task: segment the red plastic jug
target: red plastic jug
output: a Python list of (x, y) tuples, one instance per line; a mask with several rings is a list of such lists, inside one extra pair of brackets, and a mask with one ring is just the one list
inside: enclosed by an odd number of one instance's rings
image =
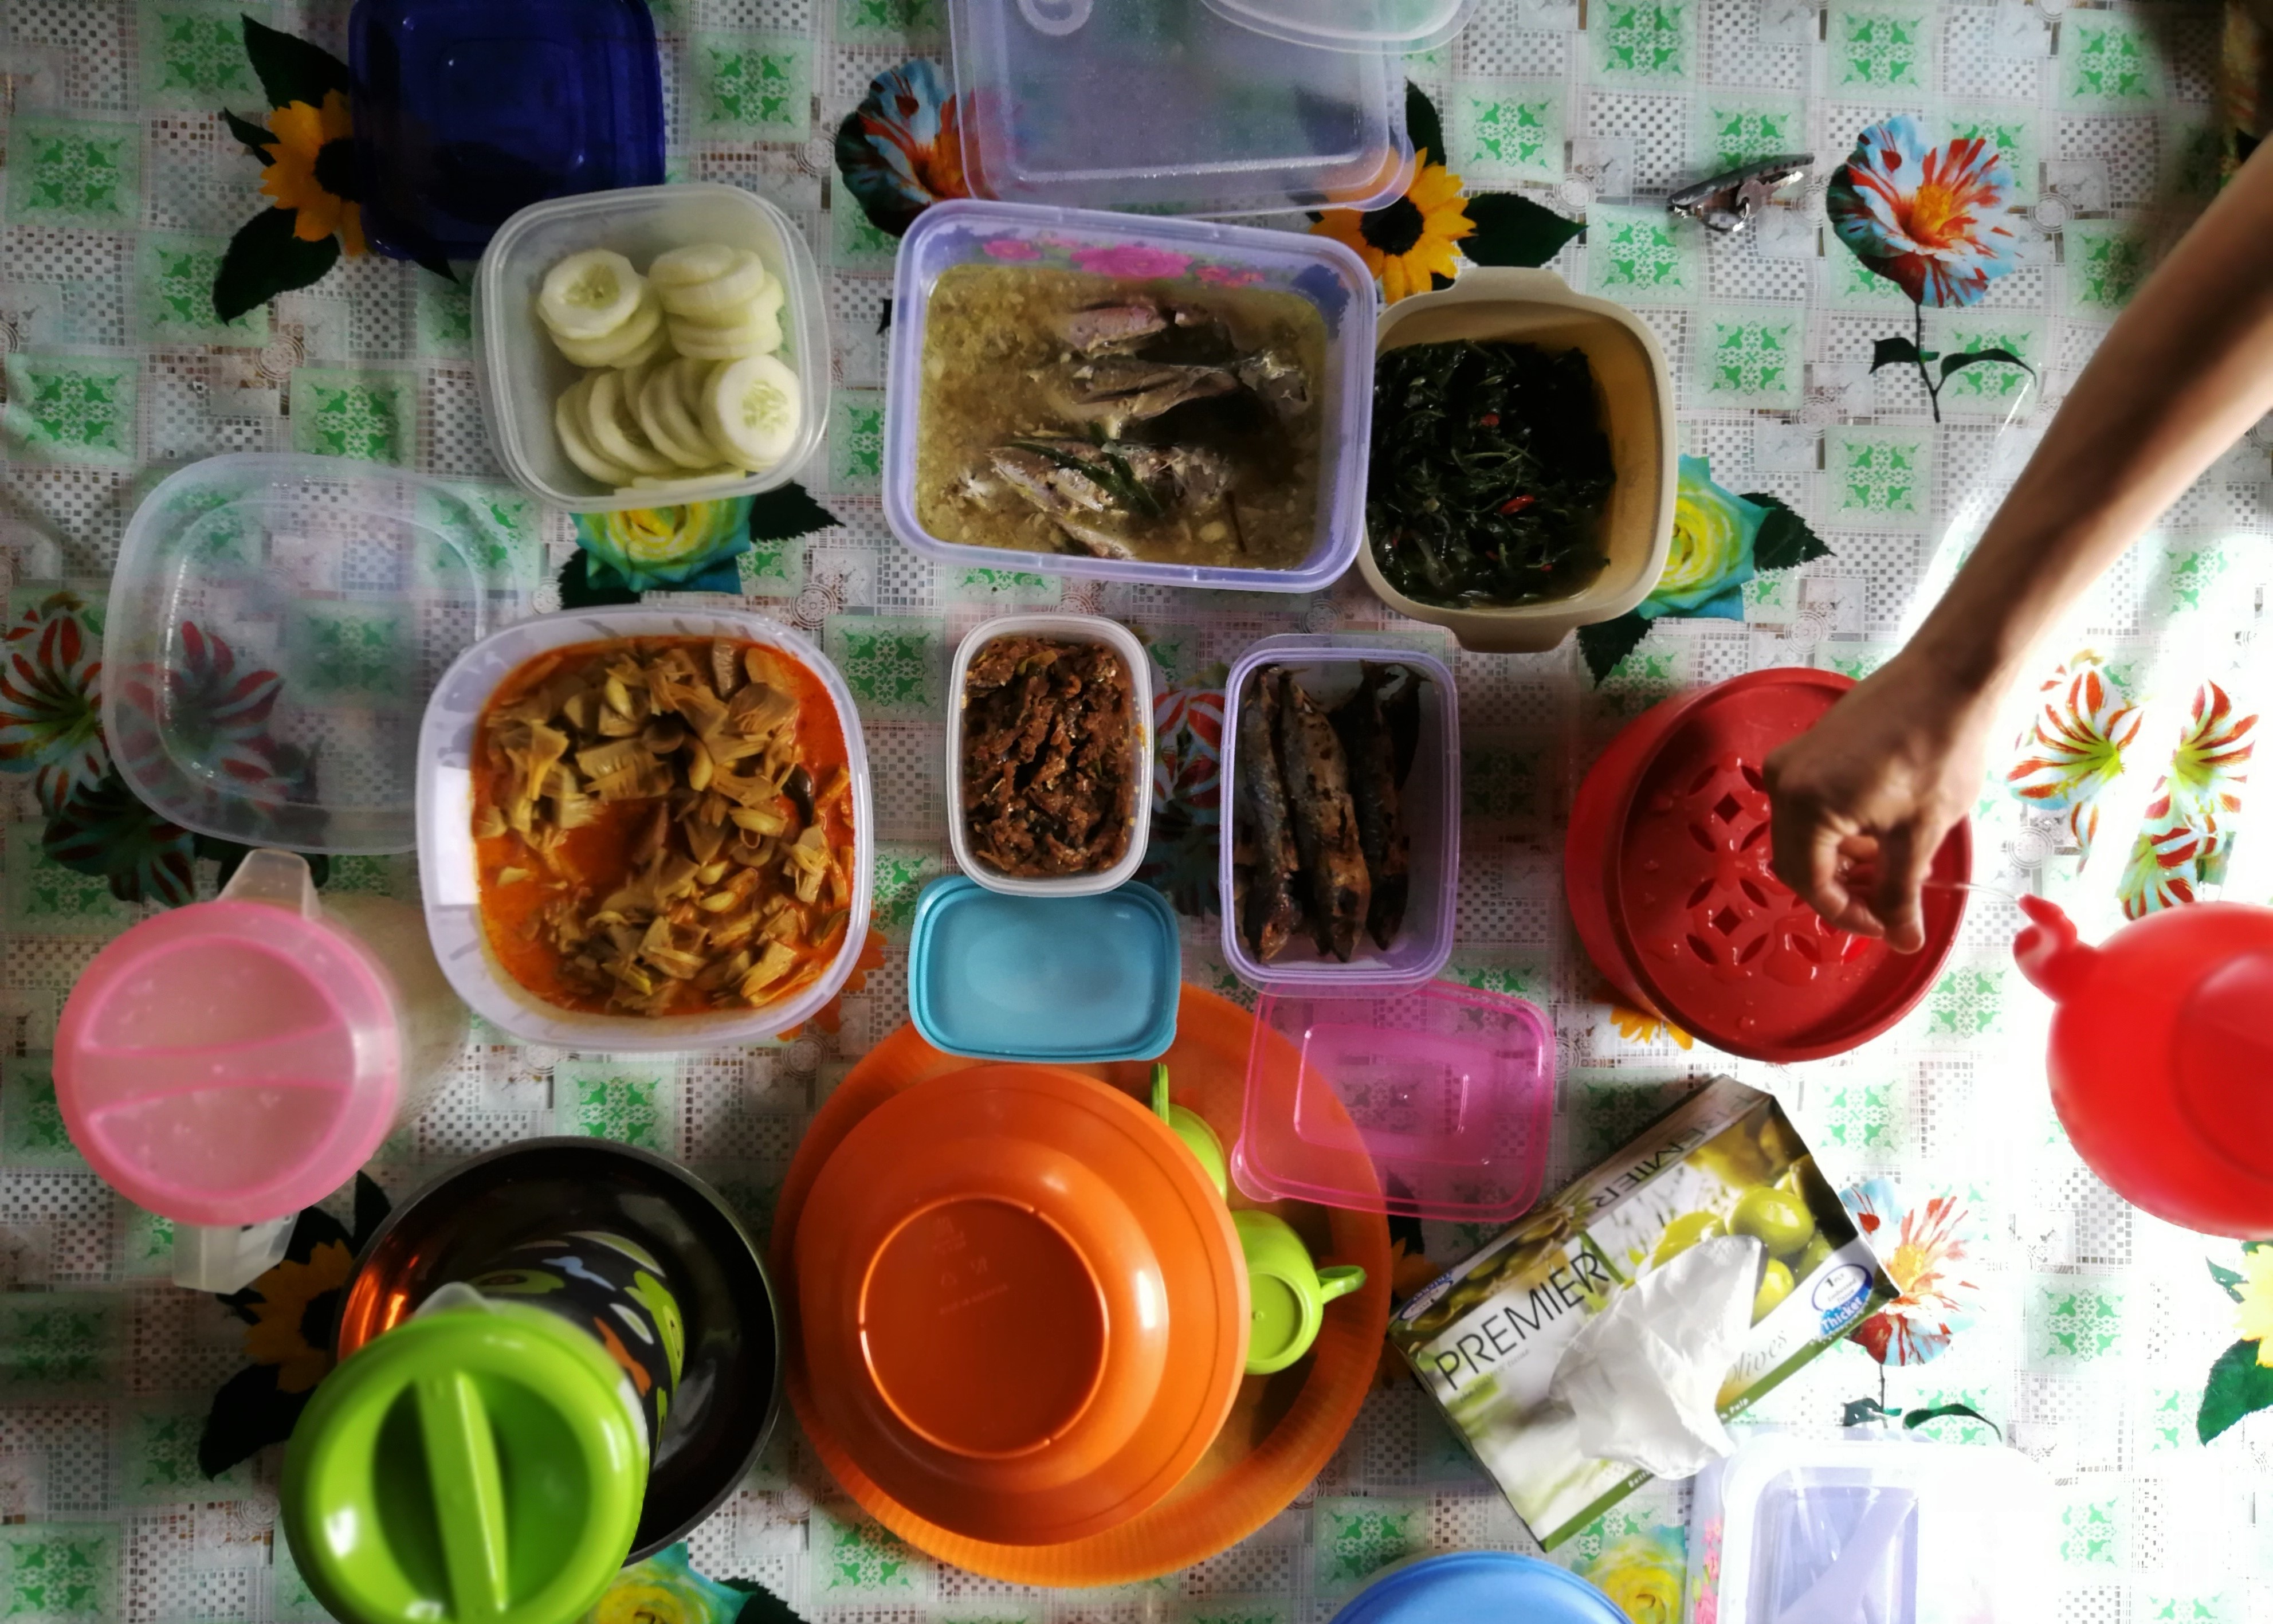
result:
[(2207, 902), (2161, 911), (2129, 924), (2096, 949), (2080, 943), (2076, 928), (2056, 905), (2026, 896), (2019, 904), (2032, 922), (2015, 936), (2014, 955), (2024, 974), (2059, 1004), (2052, 1027), (2048, 1066), (2053, 1103), (2079, 1154), (2119, 1195), (2157, 1217), (2202, 1232), (2249, 1238), (2273, 1237), (2273, 907)]

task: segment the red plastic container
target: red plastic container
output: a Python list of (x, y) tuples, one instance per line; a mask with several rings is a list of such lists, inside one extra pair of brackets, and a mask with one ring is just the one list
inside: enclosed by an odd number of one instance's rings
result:
[[(1579, 938), (1596, 966), (1626, 1001), (1736, 1055), (1777, 1063), (1820, 1058), (1856, 1048), (1894, 1025), (1931, 988), (1955, 938), (1964, 892), (1936, 888), (1924, 895), (1924, 951), (1896, 955), (1881, 942), (1835, 930), (1773, 876), (1769, 864), (1769, 806), (1761, 768), (1770, 752), (1816, 723), (1853, 683), (1843, 676), (1805, 667), (1760, 671), (1661, 703), (1627, 726), (1588, 772), (1575, 798), (1566, 845), (1565, 886)], [(1931, 876), (1962, 883), (1970, 876), (1970, 827), (1960, 823), (1935, 854)]]
[(2264, 1013), (2273, 1004), (2273, 908), (2210, 902), (2164, 910), (2127, 925), (2097, 949), (2080, 944), (2076, 929), (2054, 904), (2025, 897), (2020, 906), (2033, 922), (2014, 939), (2014, 957), (2029, 979), (2057, 1002), (2047, 1061), (2053, 1104), (2078, 1153), (2119, 1196), (2156, 1216), (2200, 1232), (2250, 1238), (2273, 1234), (2273, 1040)]

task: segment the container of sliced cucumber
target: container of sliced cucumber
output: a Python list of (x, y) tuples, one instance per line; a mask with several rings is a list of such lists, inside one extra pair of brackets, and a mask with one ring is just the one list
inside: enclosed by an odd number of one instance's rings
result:
[(474, 299), (477, 370), (495, 451), (508, 476), (536, 497), (574, 512), (609, 511), (757, 493), (785, 483), (811, 455), (825, 425), (830, 373), (822, 291), (812, 255), (790, 217), (767, 201), (731, 184), (694, 184), (601, 192), (544, 201), (516, 213), (498, 231), (480, 261)]

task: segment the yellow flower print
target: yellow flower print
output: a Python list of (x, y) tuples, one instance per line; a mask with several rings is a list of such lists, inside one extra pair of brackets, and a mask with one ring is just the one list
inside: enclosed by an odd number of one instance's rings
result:
[(2241, 1298), (2236, 1314), (2239, 1337), (2258, 1342), (2257, 1364), (2273, 1369), (2273, 1248), (2262, 1247), (2245, 1252), (2242, 1259), (2243, 1281), (2238, 1288)]
[(326, 93), (320, 109), (298, 101), (271, 111), (267, 127), (279, 139), (264, 148), (273, 161), (263, 172), (261, 189), (281, 208), (295, 211), (294, 236), (312, 243), (339, 234), (347, 252), (357, 256), (367, 251), (360, 227), (359, 207), (336, 189), (351, 182), (332, 170), (352, 162), (351, 122), (347, 96), (334, 89)]
[(1645, 1044), (1655, 1041), (1662, 1036), (1670, 1039), (1678, 1048), (1685, 1051), (1692, 1048), (1694, 1040), (1689, 1033), (1668, 1021), (1622, 1004), (1612, 1004), (1611, 1020), (1619, 1035), (1630, 1042)]
[(1381, 208), (1362, 213), (1347, 209), (1327, 210), (1310, 229), (1337, 240), (1356, 252), (1381, 283), (1386, 300), (1392, 304), (1411, 294), (1429, 291), (1437, 275), (1450, 280), (1458, 274), (1453, 245), (1477, 229), (1462, 207), (1462, 180), (1440, 163), (1431, 163), (1425, 147), (1417, 153), (1415, 178), (1402, 196)]
[(286, 1259), (262, 1274), (253, 1288), (260, 1296), (250, 1304), (255, 1319), (244, 1334), (244, 1354), (255, 1364), (277, 1365), (277, 1387), (281, 1392), (296, 1393), (311, 1390), (329, 1371), (334, 1362), (326, 1337), (309, 1338), (305, 1320), (313, 1300), (344, 1286), (353, 1268), (353, 1255), (346, 1245), (335, 1241), (317, 1244), (305, 1264)]

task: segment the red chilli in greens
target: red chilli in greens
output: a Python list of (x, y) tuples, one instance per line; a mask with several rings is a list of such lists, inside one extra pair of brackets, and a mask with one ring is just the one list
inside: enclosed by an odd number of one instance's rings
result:
[(1606, 563), (1597, 541), (1601, 508), (1615, 477), (1590, 369), (1582, 350), (1549, 351), (1525, 342), (1460, 341), (1392, 350), (1377, 360), (1367, 522), (1375, 558), (1389, 584), (1415, 601), (1452, 607), (1504, 606), (1567, 597), (1587, 585)]

